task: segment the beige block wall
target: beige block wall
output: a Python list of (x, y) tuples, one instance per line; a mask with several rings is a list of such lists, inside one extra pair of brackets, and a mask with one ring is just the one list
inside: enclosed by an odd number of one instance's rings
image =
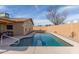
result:
[(33, 26), (32, 22), (28, 21), (26, 22), (24, 22), (24, 30), (25, 28), (24, 33), (26, 34), (31, 33), (29, 32), (33, 31)]
[[(53, 26), (43, 27), (33, 27), (34, 30), (40, 30), (38, 29), (49, 31), (51, 31), (51, 33), (54, 32), (65, 37), (70, 38), (75, 41), (78, 42), (79, 42), (79, 23), (76, 23), (72, 24), (66, 24)], [(72, 31), (74, 33), (74, 37), (72, 38), (72, 35)]]
[(15, 36), (19, 36), (24, 35), (24, 32), (23, 23), (16, 23), (13, 25), (14, 35)]
[[(13, 28), (14, 32), (14, 36), (20, 36), (25, 35), (32, 31), (33, 31), (33, 24), (32, 24), (28, 22), (25, 22), (21, 23), (16, 23), (13, 25), (14, 29)], [(27, 25), (30, 24), (30, 26)]]

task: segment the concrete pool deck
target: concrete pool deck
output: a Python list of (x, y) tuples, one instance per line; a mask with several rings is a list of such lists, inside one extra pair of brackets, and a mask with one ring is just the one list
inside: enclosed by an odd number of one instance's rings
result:
[(0, 46), (9, 46), (18, 40), (19, 40), (25, 37), (32, 37), (35, 33), (33, 31), (33, 33), (23, 36), (18, 36), (10, 37), (0, 40)]
[[(3, 54), (79, 54), (79, 43), (73, 41), (65, 38), (61, 36), (54, 33), (51, 33), (54, 35), (58, 37), (63, 39), (65, 41), (73, 45), (74, 46), (61, 46), (63, 47), (59, 46), (40, 46), (32, 47), (34, 46), (21, 47), (12, 47), (8, 46), (4, 47), (0, 47), (0, 53)], [(52, 32), (47, 32), (50, 33)]]
[(1, 51), (2, 48), (2, 52), (0, 52), (0, 53), (3, 54), (79, 54), (79, 47), (43, 47), (39, 46), (41, 47), (10, 47), (0, 48), (0, 51)]

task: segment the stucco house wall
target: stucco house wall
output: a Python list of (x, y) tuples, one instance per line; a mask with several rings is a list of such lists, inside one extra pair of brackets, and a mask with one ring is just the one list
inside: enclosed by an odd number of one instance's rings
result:
[(33, 31), (33, 25), (31, 21), (29, 20), (26, 22), (24, 22), (24, 33), (27, 34)]
[[(12, 36), (21, 36), (26, 35), (32, 31), (33, 29), (33, 24), (32, 19), (25, 19), (19, 18), (16, 18), (12, 19), (12, 21), (9, 21), (9, 20), (5, 23), (7, 24), (3, 23), (4, 20), (4, 22), (8, 19), (2, 19), (2, 22), (0, 22), (0, 33), (7, 32), (8, 32), (10, 33), (8, 34), (13, 33)], [(7, 25), (12, 25), (13, 27), (13, 29), (7, 29)]]
[(6, 32), (6, 24), (0, 24), (0, 32)]
[(15, 36), (20, 35), (18, 36), (22, 35), (26, 35), (33, 31), (33, 25), (31, 21), (29, 20), (31, 19), (27, 20), (23, 22), (18, 22), (13, 25), (14, 30), (13, 28), (14, 32), (14, 34)]
[(16, 23), (14, 24), (13, 25), (13, 35), (16, 36), (24, 35), (24, 29), (22, 25), (24, 24), (22, 23)]
[[(9, 14), (7, 13), (0, 13), (0, 33), (6, 32), (8, 34), (6, 35), (14, 36), (18, 36), (22, 35), (20, 36), (25, 35), (31, 32), (33, 28), (33, 24), (34, 26), (32, 19), (33, 18), (27, 18), (29, 19), (25, 18), (9, 18)], [(7, 25), (8, 25), (8, 26), (7, 27)]]

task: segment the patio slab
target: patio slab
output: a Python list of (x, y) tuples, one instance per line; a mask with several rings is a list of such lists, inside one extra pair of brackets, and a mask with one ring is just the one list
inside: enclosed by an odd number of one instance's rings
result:
[(21, 47), (17, 48), (19, 47), (9, 48), (7, 48), (6, 51), (2, 51), (4, 52), (0, 54), (79, 54), (79, 47), (43, 47), (39, 46), (41, 47), (27, 47), (29, 48)]

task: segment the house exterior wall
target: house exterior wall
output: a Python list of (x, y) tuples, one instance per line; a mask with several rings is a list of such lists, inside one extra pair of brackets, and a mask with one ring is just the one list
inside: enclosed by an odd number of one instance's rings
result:
[(14, 36), (17, 36), (24, 35), (24, 30), (23, 23), (16, 23), (14, 24), (13, 25), (13, 31), (14, 29), (13, 33), (14, 31)]
[(28, 22), (24, 22), (23, 26), (24, 24), (24, 33), (25, 35), (33, 31), (33, 25), (31, 21), (26, 21)]
[(13, 31), (14, 29), (14, 36), (26, 35), (32, 31), (33, 31), (33, 26), (32, 22), (28, 21), (20, 23), (17, 23), (13, 24), (13, 29), (14, 27)]
[[(19, 18), (21, 19), (16, 18), (18, 19), (14, 18), (14, 21), (9, 20), (11, 21), (9, 21), (8, 17), (7, 19), (1, 19), (0, 26), (0, 33), (6, 32), (8, 35), (15, 36), (20, 36), (25, 35), (31, 32), (33, 27), (33, 24), (32, 19), (25, 19)], [(7, 25), (12, 25), (13, 26), (12, 29), (7, 29)], [(16, 22), (16, 20), (17, 20), (17, 21)], [(20, 22), (20, 20), (21, 20), (21, 21)], [(11, 28), (11, 27), (10, 26), (10, 28)]]
[(4, 24), (0, 24), (0, 30), (1, 34), (2, 32), (6, 32), (6, 25)]
[[(0, 33), (6, 33), (8, 35), (13, 36), (13, 28), (12, 30), (8, 29), (7, 30), (7, 25), (14, 25), (12, 24), (8, 24), (2, 23), (4, 24), (0, 24)], [(11, 33), (12, 33), (12, 34), (11, 35)]]

